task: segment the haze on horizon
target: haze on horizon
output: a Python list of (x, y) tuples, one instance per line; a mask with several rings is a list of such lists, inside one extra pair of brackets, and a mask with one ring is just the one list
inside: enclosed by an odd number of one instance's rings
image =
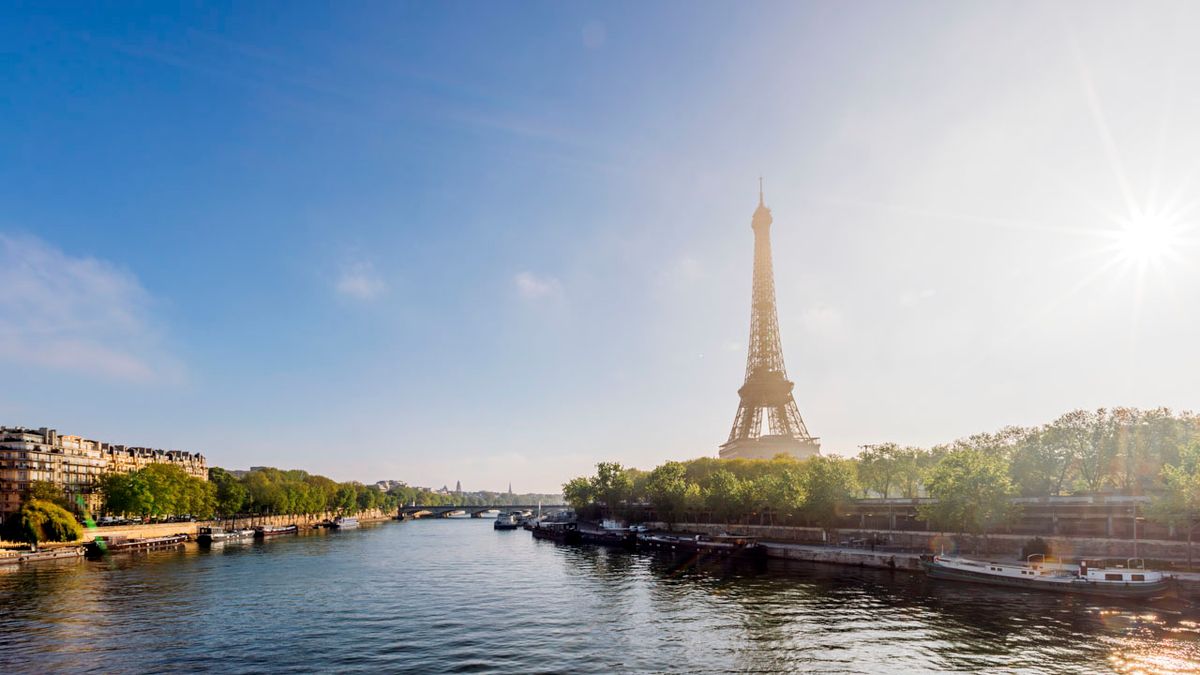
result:
[(433, 487), (552, 492), (602, 459), (648, 468), (665, 460), (714, 454), (729, 432), (745, 365), (757, 178), (765, 175), (783, 348), (801, 412), (826, 453), (853, 454), (866, 443), (933, 444), (1009, 425), (1040, 425), (1073, 408), (1109, 406), (1200, 408), (1196, 204), (1200, 163), (1200, 51), (1188, 29), (1200, 22), (1200, 7), (1187, 3), (924, 3), (702, 3), (356, 4), (130, 5), (0, 9), (7, 97), (0, 98), (0, 367), (0, 424), (42, 426), (113, 442), (200, 451), (216, 466), (301, 468), (342, 480), (399, 479)]

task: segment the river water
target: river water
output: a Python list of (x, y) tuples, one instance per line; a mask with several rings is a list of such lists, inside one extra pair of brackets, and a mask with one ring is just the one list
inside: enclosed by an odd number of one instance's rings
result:
[(109, 560), (32, 565), (0, 574), (0, 672), (510, 672), (530, 673), (707, 672), (1200, 672), (1200, 623), (1178, 616), (1082, 599), (937, 582), (909, 574), (864, 571), (799, 563), (693, 566), (658, 556), (536, 541), (525, 530), (494, 532), (489, 521), (464, 519), (385, 523), (352, 531), (307, 534), (202, 551), (192, 543), (183, 551), (117, 556)]

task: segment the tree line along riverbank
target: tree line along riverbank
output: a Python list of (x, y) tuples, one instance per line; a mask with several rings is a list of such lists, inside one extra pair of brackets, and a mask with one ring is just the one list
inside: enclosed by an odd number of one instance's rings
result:
[(86, 526), (120, 521), (124, 524), (147, 524), (178, 519), (188, 523), (216, 518), (260, 521), (275, 517), (313, 523), (331, 517), (375, 512), (395, 513), (402, 502), (432, 505), (510, 500), (539, 499), (545, 495), (500, 495), (496, 493), (447, 493), (390, 482), (385, 489), (353, 481), (337, 482), (327, 477), (298, 470), (259, 468), (248, 471), (229, 471), (219, 467), (210, 467), (207, 481), (190, 475), (175, 465), (152, 464), (134, 472), (103, 476), (95, 487), (103, 496), (101, 513), (85, 513), (82, 498), (73, 504), (58, 485), (35, 481), (25, 498), (19, 512), (0, 525), (0, 541), (33, 544), (44, 542), (71, 542), (81, 540)]
[(1132, 520), (1136, 538), (1139, 518), (1157, 525), (1184, 542), (1190, 567), (1193, 535), (1200, 518), (1200, 419), (1190, 413), (1120, 408), (1071, 412), (1039, 427), (1009, 427), (926, 449), (889, 443), (867, 447), (856, 457), (823, 456), (802, 461), (783, 456), (770, 460), (724, 460), (704, 458), (681, 462), (668, 462), (647, 471), (608, 462), (599, 463), (593, 475), (574, 478), (563, 485), (564, 498), (586, 519), (607, 515), (634, 520), (658, 520), (668, 524), (705, 522), (732, 525), (763, 524), (829, 528), (854, 527), (854, 505), (864, 498), (901, 498), (920, 501), (915, 514), (929, 531), (985, 537), (1003, 531), (1019, 520), (1030, 499), (1119, 495), (1136, 498)]

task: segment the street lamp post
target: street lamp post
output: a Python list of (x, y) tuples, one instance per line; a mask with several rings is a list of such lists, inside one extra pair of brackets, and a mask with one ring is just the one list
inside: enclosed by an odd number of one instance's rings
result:
[(1134, 559), (1139, 558), (1138, 522), (1144, 520), (1144, 518), (1138, 515), (1138, 506), (1135, 505), (1133, 512), (1133, 547)]

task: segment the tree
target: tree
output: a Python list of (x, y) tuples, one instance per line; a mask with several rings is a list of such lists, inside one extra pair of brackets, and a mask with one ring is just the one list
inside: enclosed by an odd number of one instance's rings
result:
[(592, 479), (593, 495), (595, 499), (608, 508), (610, 512), (615, 514), (618, 507), (630, 497), (632, 490), (632, 482), (631, 477), (624, 467), (618, 463), (602, 462), (597, 464), (596, 474)]
[(765, 474), (753, 480), (752, 494), (761, 497), (763, 506), (769, 511), (772, 525), (777, 514), (790, 514), (803, 507), (805, 496), (803, 471), (798, 466), (776, 465), (772, 473)]
[(114, 514), (143, 516), (149, 513), (153, 499), (149, 491), (149, 485), (144, 476), (139, 470), (128, 474), (110, 474), (103, 477), (100, 481), (100, 489), (104, 495), (106, 511)]
[(686, 509), (689, 486), (685, 467), (682, 463), (669, 461), (657, 467), (649, 473), (646, 483), (646, 495), (660, 516), (668, 523), (676, 522), (680, 514)]
[(897, 463), (896, 478), (898, 488), (901, 496), (910, 499), (917, 498), (924, 483), (925, 476), (929, 468), (933, 463), (931, 453), (920, 448), (912, 447), (905, 447), (898, 454), (896, 459)]
[(1088, 412), (1080, 410), (1069, 413), (1062, 418), (1068, 421), (1066, 428), (1074, 453), (1081, 486), (1089, 492), (1097, 492), (1110, 482), (1114, 459), (1117, 454), (1117, 447), (1114, 422), (1106, 409), (1101, 408), (1093, 412)]
[(249, 492), (246, 488), (236, 477), (219, 467), (211, 467), (209, 471), (209, 481), (216, 487), (215, 504), (215, 511), (223, 516), (230, 517), (242, 513), (247, 505)]
[(33, 481), (30, 485), (26, 500), (39, 500), (53, 503), (65, 509), (70, 510), (72, 505), (65, 492), (61, 487), (52, 482), (46, 481)]
[(565, 502), (578, 512), (580, 512), (595, 501), (592, 481), (586, 477), (575, 477), (562, 486), (563, 495)]
[(14, 519), (8, 535), (15, 540), (29, 543), (35, 551), (40, 542), (67, 542), (79, 540), (83, 535), (83, 530), (72, 514), (54, 502), (31, 498), (24, 503)]
[(951, 529), (961, 533), (986, 533), (991, 528), (1006, 521), (1015, 514), (1011, 500), (1015, 493), (1005, 461), (1001, 458), (972, 448), (959, 448), (948, 453), (932, 470), (928, 484), (928, 492), (937, 502), (920, 507), (921, 516), (940, 529)]
[(162, 463), (154, 463), (128, 474), (114, 474), (106, 476), (100, 481), (101, 489), (105, 496), (105, 509), (111, 513), (158, 517), (180, 515), (190, 515), (200, 518), (210, 517), (215, 508), (217, 488), (211, 483), (190, 475), (178, 466)]
[(1010, 468), (1011, 477), (1019, 493), (1025, 496), (1047, 496), (1060, 494), (1068, 472), (1072, 465), (1073, 454), (1070, 448), (1070, 438), (1064, 429), (1053, 425), (1047, 425), (1040, 429), (1031, 431), (1018, 445), (1013, 453)]
[(1151, 503), (1150, 510), (1151, 517), (1177, 527), (1181, 526), (1186, 530), (1187, 544), (1188, 568), (1192, 567), (1192, 553), (1193, 533), (1200, 520), (1200, 442), (1193, 442), (1182, 450), (1177, 464), (1164, 466), (1161, 472), (1165, 490)]
[(819, 456), (806, 461), (802, 484), (805, 496), (803, 509), (807, 517), (825, 528), (836, 525), (838, 517), (844, 513), (846, 505), (852, 501), (859, 487), (856, 476), (856, 469), (852, 461), (835, 456)]
[(859, 482), (862, 487), (875, 493), (880, 497), (887, 498), (898, 474), (900, 449), (895, 443), (886, 443), (868, 447), (858, 455), (857, 464)]
[(749, 483), (740, 479), (731, 472), (724, 469), (719, 469), (710, 475), (707, 488), (704, 492), (706, 505), (711, 512), (723, 522), (728, 523), (740, 516), (748, 513), (750, 505)]
[(341, 513), (345, 512), (349, 512), (355, 508), (357, 495), (354, 485), (347, 483), (339, 484), (335, 494), (334, 501), (331, 510)]

